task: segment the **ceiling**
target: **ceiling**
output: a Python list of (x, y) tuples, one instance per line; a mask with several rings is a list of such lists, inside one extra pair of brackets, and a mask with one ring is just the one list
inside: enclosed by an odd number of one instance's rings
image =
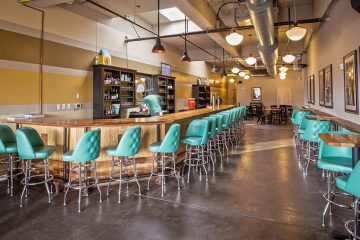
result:
[[(205, 29), (214, 28), (216, 15), (220, 6), (226, 2), (230, 2), (223, 7), (219, 13), (221, 22), (221, 26), (234, 26), (251, 25), (246, 5), (244, 0), (234, 3), (230, 0), (160, 0), (160, 8), (163, 9), (173, 7), (177, 7), (190, 19), (189, 28), (189, 32)], [(226, 58), (235, 58), (245, 65), (247, 64), (242, 60), (250, 53), (256, 56), (259, 55), (256, 48), (257, 42), (256, 34), (254, 30), (238, 30), (240, 34), (244, 35), (244, 39), (240, 46), (232, 47), (225, 43), (224, 37), (228, 33), (205, 34), (188, 36), (188, 40), (211, 53), (215, 52), (218, 59), (222, 58), (222, 48), (226, 49)], [(136, 20), (140, 20), (150, 26), (156, 33), (157, 25), (157, 0), (95, 0), (100, 4), (119, 14), (124, 15)], [(304, 47), (304, 41), (288, 43), (285, 33), (289, 26), (276, 27), (279, 41), (279, 55), (283, 55), (288, 51), (297, 54), (301, 53)], [(288, 21), (288, 8), (290, 11), (290, 19), (294, 19), (293, 0), (274, 0), (274, 6), (279, 8), (274, 8), (274, 17), (275, 21)], [(160, 35), (164, 35), (184, 32), (184, 20), (172, 22), (160, 14)], [(322, 0), (296, 0), (297, 14), (297, 19), (305, 19), (312, 18), (312, 13), (314, 2)], [(194, 46), (188, 43), (188, 52), (193, 61), (213, 61), (214, 57), (200, 50)], [(165, 38), (162, 40), (165, 46), (170, 46), (181, 54), (184, 47), (184, 40), (178, 36), (173, 38)], [(66, 8), (73, 11), (84, 15), (84, 8), (95, 7), (88, 4), (83, 4), (86, 0), (76, 0), (72, 5), (66, 4)], [(317, 28), (318, 23), (301, 25), (308, 30), (308, 35)], [(236, 14), (236, 23), (234, 20), (234, 11)], [(75, 4), (81, 4), (81, 9)], [(205, 5), (195, 6), (201, 3)], [(108, 17), (114, 17), (110, 13)], [(252, 35), (251, 42), (249, 35)], [(228, 64), (232, 64), (230, 60)]]

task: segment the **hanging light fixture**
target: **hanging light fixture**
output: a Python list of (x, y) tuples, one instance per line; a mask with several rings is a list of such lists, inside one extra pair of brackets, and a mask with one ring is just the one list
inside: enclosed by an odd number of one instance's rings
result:
[(235, 81), (235, 79), (234, 78), (230, 78), (229, 81), (230, 83), (234, 83)]
[(280, 72), (287, 72), (288, 68), (283, 64), (279, 69)]
[[(233, 46), (239, 45), (243, 40), (243, 35), (240, 34), (236, 32), (235, 28), (234, 27), (231, 31), (231, 33), (226, 36), (226, 39), (227, 43)], [(236, 22), (236, 12), (235, 1), (233, 6), (234, 12), (234, 26)]]
[(245, 80), (248, 80), (250, 77), (250, 75), (246, 74), (244, 77)]
[(241, 71), (239, 74), (240, 77), (243, 77), (247, 74), (245, 72)]
[[(251, 52), (249, 56), (249, 57), (245, 59), (245, 62), (249, 65), (254, 65), (256, 62), (256, 58), (252, 56)], [(251, 44), (251, 36), (252, 36), (250, 33), (249, 38), (250, 36), (250, 41), (249, 41)]]
[(222, 78), (227, 76), (227, 73), (225, 67), (225, 52), (223, 47), (223, 69), (220, 75)]
[(188, 22), (186, 16), (185, 17), (185, 37), (184, 35), (185, 43), (185, 47), (183, 55), (181, 58), (181, 61), (184, 62), (191, 62), (191, 60), (189, 56), (188, 57), (187, 48), (187, 38)]
[(306, 35), (306, 31), (308, 31), (304, 28), (298, 27), (296, 22), (296, 5), (295, 0), (294, 1), (294, 26), (290, 29), (286, 31), (286, 35), (290, 40), (294, 41), (298, 41), (302, 39)]
[(215, 64), (216, 58), (216, 43), (214, 40), (214, 53), (213, 66), (211, 70), (211, 72), (216, 73), (219, 71), (219, 70)]
[(293, 62), (295, 60), (295, 56), (289, 53), (286, 53), (288, 54), (282, 57), (284, 58), (282, 58), (284, 62), (289, 63), (289, 64)]
[(279, 76), (280, 80), (285, 80), (286, 78), (286, 73), (285, 75), (281, 75)]
[(281, 72), (279, 73), (280, 79), (282, 77), (286, 77), (287, 73), (285, 72)]
[(165, 53), (166, 51), (164, 47), (161, 43), (160, 34), (160, 0), (158, 0), (158, 36), (156, 40), (156, 44), (154, 46), (152, 50), (153, 53)]
[(237, 62), (234, 58), (234, 64), (232, 70), (231, 68), (232, 73), (237, 74), (241, 71), (240, 70), (237, 65)]

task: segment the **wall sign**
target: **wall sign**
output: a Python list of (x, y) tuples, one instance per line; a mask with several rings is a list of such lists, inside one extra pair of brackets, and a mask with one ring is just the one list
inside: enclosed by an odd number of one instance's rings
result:
[(354, 51), (348, 54), (343, 58), (344, 70), (344, 83), (345, 111), (351, 113), (358, 114), (358, 89), (357, 56), (357, 50), (354, 50)]
[(252, 97), (252, 101), (262, 101), (262, 91), (261, 87), (252, 87), (251, 91)]
[(320, 106), (324, 106), (325, 104), (325, 90), (324, 92), (325, 88), (324, 73), (324, 69), (321, 69), (319, 72), (318, 77), (319, 75), (319, 104)]
[(324, 93), (325, 107), (329, 108), (333, 108), (333, 88), (332, 69), (332, 64), (331, 64), (325, 68), (324, 71)]

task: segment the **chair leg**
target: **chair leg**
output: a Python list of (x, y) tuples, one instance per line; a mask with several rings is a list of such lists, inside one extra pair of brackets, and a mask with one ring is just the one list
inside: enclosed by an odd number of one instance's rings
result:
[(20, 207), (24, 206), (23, 205), (23, 198), (25, 194), (26, 190), (27, 192), (28, 182), (28, 162), (31, 160), (27, 160), (25, 164), (25, 172), (24, 185), (20, 200)]
[(133, 162), (134, 166), (133, 164), (134, 170), (134, 177), (138, 186), (139, 196), (141, 196), (141, 187), (137, 177), (136, 168), (136, 162), (135, 158), (133, 158)]
[(81, 203), (82, 187), (81, 189), (82, 183), (82, 173), (81, 175), (82, 169), (82, 163), (79, 163), (79, 184), (78, 199), (78, 213), (82, 212), (81, 211)]
[(122, 180), (122, 160), (120, 157), (119, 162), (120, 167), (119, 170), (119, 184), (118, 199), (118, 203), (122, 202), (121, 201), (121, 196)]
[(64, 196), (64, 200), (63, 205), (65, 206), (67, 203), (66, 199), (67, 197), (68, 191), (70, 190), (71, 182), (71, 177), (72, 167), (72, 163), (70, 163), (69, 166), (69, 178), (68, 185), (65, 192)]
[(154, 152), (152, 155), (152, 168), (151, 173), (149, 177), (147, 186), (147, 190), (150, 190), (150, 182), (152, 177), (154, 173), (154, 162), (156, 161), (155, 154)]
[(94, 159), (94, 170), (96, 185), (97, 188), (99, 193), (99, 201), (101, 204), (102, 200), (102, 193), (100, 187), (98, 183), (99, 181), (97, 177), (97, 171), (96, 162)]
[(112, 179), (114, 175), (114, 156), (112, 156), (112, 160), (111, 173), (110, 179), (107, 187), (107, 191), (106, 194), (109, 195), (109, 190), (112, 180)]
[(192, 147), (190, 144), (189, 149), (189, 157), (188, 161), (189, 159), (188, 172), (187, 183), (189, 183), (190, 173), (192, 166), (191, 167), (192, 163), (192, 155), (191, 150), (192, 152)]
[(48, 170), (49, 166), (48, 164), (48, 160), (47, 158), (43, 160), (45, 168), (44, 177), (45, 175), (45, 185), (48, 195), (48, 203), (51, 203), (51, 195), (50, 190), (48, 184)]
[(173, 164), (174, 174), (177, 180), (178, 190), (180, 190), (180, 183), (179, 176), (177, 174), (176, 168), (176, 164), (175, 153), (172, 153), (172, 158)]
[(162, 172), (161, 181), (161, 196), (164, 197), (164, 193), (165, 181), (165, 175), (164, 177), (165, 171), (165, 164), (164, 155), (165, 154), (161, 153), (161, 168)]
[[(330, 207), (331, 209), (331, 204), (328, 200), (327, 202), (324, 209), (322, 217), (322, 226), (324, 227), (326, 226), (325, 223), (326, 214), (329, 209)], [(330, 174), (327, 170), (327, 175), (326, 173), (327, 179), (327, 198), (330, 199), (331, 189), (331, 183)]]
[(13, 179), (14, 181), (13, 177), (14, 179), (13, 172), (13, 155), (11, 154), (9, 154), (9, 158), (10, 172), (10, 196), (13, 196)]
[[(204, 161), (202, 165), (203, 166), (205, 173), (206, 179), (206, 183), (208, 181), (208, 177), (206, 167), (204, 163)], [(204, 160), (204, 147), (205, 146), (201, 145), (201, 148), (202, 152), (201, 150), (202, 156), (202, 160), (203, 162)]]

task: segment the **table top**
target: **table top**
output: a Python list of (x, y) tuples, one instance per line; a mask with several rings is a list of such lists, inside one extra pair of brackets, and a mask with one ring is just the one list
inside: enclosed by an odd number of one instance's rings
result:
[(331, 121), (336, 119), (336, 117), (332, 117), (317, 115), (309, 115), (305, 116), (307, 119), (312, 120), (327, 121)]
[(348, 134), (319, 134), (319, 136), (326, 144), (330, 146), (343, 147), (352, 147), (352, 148), (356, 147), (360, 147), (360, 135)]
[(10, 120), (0, 120), (0, 122), (9, 123), (24, 124), (44, 126), (49, 126), (71, 128), (104, 126), (127, 125), (147, 125), (170, 124), (179, 121), (199, 117), (206, 115), (233, 108), (235, 105), (222, 105), (218, 108), (213, 109), (211, 108), (207, 108), (194, 110), (190, 110), (185, 112), (180, 112), (158, 116), (142, 118), (132, 118), (110, 119), (76, 119), (54, 118), (40, 118), (36, 119)]

